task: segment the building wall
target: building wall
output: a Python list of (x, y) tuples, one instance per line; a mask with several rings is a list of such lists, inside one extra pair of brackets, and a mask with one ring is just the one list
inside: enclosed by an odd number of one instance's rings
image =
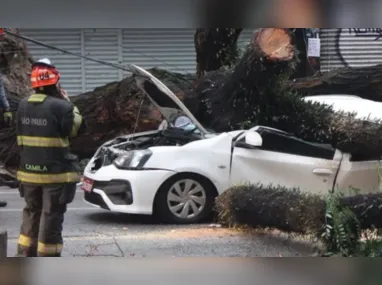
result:
[(335, 68), (346, 67), (364, 67), (378, 64), (382, 64), (382, 28), (374, 28), (360, 29), (348, 28), (342, 29), (321, 29), (320, 33), (321, 43), (321, 71), (328, 71)]
[[(130, 63), (136, 64), (145, 68), (158, 67), (181, 73), (195, 73), (196, 57), (194, 47), (194, 29), (20, 29), (21, 34), (47, 44), (75, 53), (116, 64), (123, 65)], [(60, 71), (62, 76), (62, 85), (73, 95), (93, 90), (94, 88), (116, 80), (121, 80), (128, 72), (94, 62), (78, 57), (53, 50), (28, 42), (27, 45), (31, 54), (35, 59), (46, 57), (50, 58)], [(253, 29), (244, 29), (238, 41), (239, 46), (244, 48), (248, 44), (252, 34)]]
[[(60, 69), (63, 87), (67, 89), (70, 94), (76, 94), (81, 93), (83, 77), (82, 76), (82, 70), (81, 59), (73, 56), (62, 53), (62, 52), (49, 49), (27, 42), (28, 50), (35, 59), (47, 57), (51, 59), (54, 64)], [(20, 29), (20, 34), (53, 46), (76, 53), (81, 54), (82, 50), (81, 43), (81, 31), (78, 29), (50, 29), (28, 30)]]

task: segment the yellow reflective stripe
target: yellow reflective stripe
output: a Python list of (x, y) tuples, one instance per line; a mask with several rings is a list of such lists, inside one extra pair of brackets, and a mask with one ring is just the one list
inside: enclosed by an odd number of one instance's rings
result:
[(24, 235), (20, 234), (18, 241), (18, 244), (25, 247), (31, 247), (32, 245), (32, 240), (31, 238)]
[(63, 244), (47, 244), (40, 242), (38, 242), (38, 246), (37, 251), (41, 253), (48, 254), (59, 254), (62, 252), (63, 248)]
[(17, 139), (18, 145), (22, 146), (43, 147), (68, 147), (69, 145), (69, 140), (66, 138), (56, 138), (42, 137), (22, 136), (17, 136)]
[(40, 94), (35, 94), (31, 95), (28, 99), (28, 102), (43, 102), (47, 96), (48, 95)]
[(73, 122), (71, 133), (71, 137), (73, 137), (77, 136), (78, 130), (80, 129), (82, 122), (83, 119), (77, 107), (75, 106), (74, 105), (73, 113), (74, 117)]
[(18, 171), (17, 174), (17, 179), (22, 182), (29, 183), (43, 184), (58, 183), (62, 183), (79, 182), (81, 178), (81, 175), (75, 172), (71, 172), (55, 174), (48, 174), (30, 173), (22, 171)]

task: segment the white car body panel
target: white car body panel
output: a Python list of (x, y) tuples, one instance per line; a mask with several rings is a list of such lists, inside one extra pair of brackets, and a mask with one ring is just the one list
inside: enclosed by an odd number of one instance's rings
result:
[(318, 103), (325, 104), (332, 106), (335, 111), (351, 112), (356, 112), (356, 117), (361, 119), (363, 118), (378, 119), (382, 119), (382, 102), (376, 102), (371, 100), (363, 99), (359, 96), (347, 95), (316, 95), (303, 98), (307, 101), (313, 101)]
[(90, 172), (87, 168), (84, 174), (88, 178), (98, 181), (109, 181), (112, 179), (128, 180), (133, 187), (134, 195), (134, 203), (131, 205), (117, 205), (112, 203), (102, 189), (93, 189), (94, 192), (102, 196), (103, 200), (112, 211), (135, 214), (145, 214), (149, 215), (152, 214), (152, 209), (155, 195), (158, 189), (158, 185), (160, 185), (170, 177), (176, 173), (172, 171), (159, 169), (160, 170), (136, 171), (129, 171), (117, 169), (114, 165), (108, 165), (110, 166), (103, 167), (95, 173)]
[[(380, 189), (381, 178), (379, 173), (382, 166), (380, 161), (376, 160), (372, 161), (367, 161), (353, 162), (349, 161), (349, 154), (343, 154), (344, 156), (336, 181), (336, 187), (339, 189), (348, 189), (349, 187), (361, 189), (363, 193), (369, 193), (374, 192)], [(356, 112), (355, 117), (361, 119), (378, 120), (382, 120), (382, 103), (364, 99), (358, 96), (342, 94), (344, 95), (322, 95), (305, 97), (305, 101), (312, 101), (332, 106), (335, 111), (340, 111), (352, 113)]]
[[(229, 179), (230, 161), (230, 151), (233, 135), (228, 133), (224, 133), (213, 138), (192, 142), (180, 147), (152, 147), (149, 149), (155, 153), (144, 166), (146, 168), (165, 168), (179, 173), (190, 172), (199, 174), (209, 179), (215, 186), (219, 193), (229, 187), (230, 183)], [(169, 157), (171, 157), (171, 163), (169, 163)]]
[[(265, 185), (271, 184), (284, 186), (289, 188), (298, 187), (302, 190), (317, 194), (326, 192), (332, 188), (336, 171), (339, 165), (339, 161), (321, 159), (274, 152), (257, 149), (248, 149), (235, 147), (233, 155), (232, 175), (231, 178), (233, 185), (250, 183), (255, 184), (260, 182)], [(328, 174), (323, 173), (328, 172)]]
[[(337, 177), (336, 186), (339, 189), (346, 189), (353, 188), (362, 190), (361, 193), (374, 193), (381, 190), (381, 178), (379, 172), (381, 171), (380, 168), (382, 168), (381, 161), (370, 161), (352, 162), (347, 158), (342, 161), (340, 170)], [(344, 193), (350, 195), (353, 193)], [(348, 154), (343, 154), (348, 157)]]
[[(177, 173), (191, 172), (204, 176), (214, 184), (219, 195), (233, 185), (245, 183), (256, 183), (280, 185), (290, 188), (297, 187), (309, 192), (319, 194), (325, 194), (333, 185), (336, 178), (336, 187), (344, 189), (349, 187), (362, 188), (362, 192), (372, 192), (379, 189), (380, 181), (378, 168), (381, 164), (379, 160), (372, 161), (350, 162), (350, 156), (336, 149), (332, 159), (324, 159), (262, 150), (261, 147), (250, 149), (237, 146), (232, 148), (232, 139), (243, 132), (239, 139), (244, 137), (246, 131), (242, 130), (219, 134), (208, 133), (198, 121), (191, 115), (191, 119), (193, 123), (205, 138), (180, 146), (163, 146), (149, 147), (152, 154), (141, 170), (123, 170), (116, 168), (113, 164), (102, 167), (94, 173), (90, 170), (94, 157), (90, 161), (84, 172), (84, 176), (96, 181), (108, 181), (117, 179), (130, 181), (134, 199), (132, 205), (114, 205), (101, 188), (95, 188), (93, 191), (101, 196), (103, 200), (111, 211), (138, 214), (152, 214), (154, 200), (158, 190), (164, 182)], [(382, 104), (350, 95), (324, 95), (307, 97), (303, 100), (329, 104), (337, 111), (356, 112), (359, 118), (382, 118)], [(173, 100), (178, 109), (183, 110), (185, 114), (190, 115), (188, 110), (167, 87), (149, 73), (139, 67), (133, 66), (138, 74), (139, 86), (144, 86), (145, 78), (155, 84)], [(171, 113), (162, 101), (162, 105), (156, 104), (169, 117)], [(123, 137), (135, 137), (143, 134), (156, 133), (152, 131)], [(257, 131), (255, 127), (247, 131)]]

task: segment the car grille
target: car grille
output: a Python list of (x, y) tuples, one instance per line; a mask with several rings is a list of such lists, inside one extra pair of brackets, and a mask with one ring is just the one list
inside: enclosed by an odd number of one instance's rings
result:
[(86, 201), (92, 204), (97, 205), (104, 209), (109, 210), (110, 210), (109, 208), (103, 200), (101, 196), (97, 193), (93, 192), (85, 192), (84, 197)]

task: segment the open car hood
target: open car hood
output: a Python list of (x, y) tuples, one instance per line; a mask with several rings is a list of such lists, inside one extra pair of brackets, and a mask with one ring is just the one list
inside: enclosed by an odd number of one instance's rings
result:
[(209, 133), (196, 119), (193, 115), (172, 91), (164, 84), (158, 79), (148, 72), (140, 67), (132, 64), (127, 65), (135, 77), (134, 78), (139, 89), (145, 93), (152, 102), (159, 110), (169, 124), (173, 124), (173, 119), (176, 114), (182, 114), (188, 117), (198, 130), (201, 134), (205, 135)]

